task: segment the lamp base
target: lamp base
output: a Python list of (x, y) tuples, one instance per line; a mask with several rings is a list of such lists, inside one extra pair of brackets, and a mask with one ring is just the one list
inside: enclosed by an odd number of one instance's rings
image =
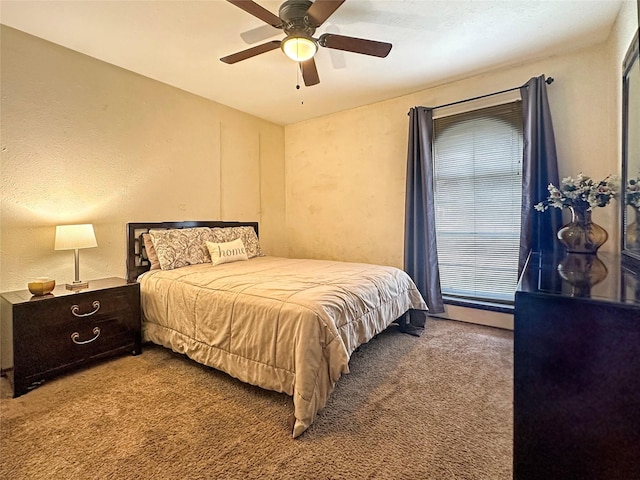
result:
[(88, 288), (89, 283), (87, 282), (80, 281), (76, 282), (75, 281), (72, 283), (67, 283), (65, 286), (67, 290), (79, 290), (83, 289)]

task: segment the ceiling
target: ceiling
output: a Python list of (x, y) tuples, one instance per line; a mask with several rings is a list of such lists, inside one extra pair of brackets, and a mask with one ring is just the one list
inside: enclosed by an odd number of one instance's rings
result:
[[(269, 28), (260, 20), (224, 0), (174, 1), (1, 0), (0, 5), (0, 22), (9, 26), (118, 66), (282, 125), (294, 123), (319, 116), (396, 97), (485, 71), (594, 45), (607, 39), (623, 2), (636, 0), (478, 0), (474, 1), (384, 0), (347, 0), (316, 32), (315, 37), (327, 32), (393, 43), (393, 48), (386, 59), (322, 48), (315, 57), (320, 79), (320, 85), (305, 88), (296, 64), (277, 49), (232, 65), (222, 63), (219, 58), (271, 40), (284, 38), (282, 31)], [(277, 16), (280, 1), (255, 0)], [(260, 38), (258, 43), (250, 43), (242, 37)]]

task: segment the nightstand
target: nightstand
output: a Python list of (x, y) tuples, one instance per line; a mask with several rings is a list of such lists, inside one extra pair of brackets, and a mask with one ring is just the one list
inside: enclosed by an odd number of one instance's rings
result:
[(75, 292), (66, 289), (64, 285), (57, 286), (50, 294), (43, 296), (32, 296), (28, 290), (3, 293), (0, 297), (2, 319), (2, 334), (13, 340), (5, 342), (5, 347), (13, 349), (8, 356), (13, 359), (13, 368), (6, 372), (14, 390), (14, 397), (18, 397), (56, 375), (114, 355), (129, 353), (136, 355), (141, 353), (140, 285), (118, 278), (91, 280), (88, 288)]

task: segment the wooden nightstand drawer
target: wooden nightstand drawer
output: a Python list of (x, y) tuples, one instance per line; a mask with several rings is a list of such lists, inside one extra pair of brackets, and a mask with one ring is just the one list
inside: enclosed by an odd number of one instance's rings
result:
[(2, 295), (3, 321), (10, 321), (13, 339), (13, 369), (9, 376), (14, 386), (14, 396), (18, 396), (56, 374), (101, 358), (121, 353), (137, 354), (141, 352), (139, 284), (128, 284), (122, 279), (105, 279), (91, 281), (88, 289), (78, 292), (56, 289), (51, 296), (25, 298), (21, 291)]

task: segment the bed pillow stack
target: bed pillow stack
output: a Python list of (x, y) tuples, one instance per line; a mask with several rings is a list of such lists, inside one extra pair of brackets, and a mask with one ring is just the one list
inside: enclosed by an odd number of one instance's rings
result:
[[(248, 259), (262, 255), (258, 239), (255, 230), (249, 226), (241, 227), (199, 227), (176, 229), (150, 230), (148, 234), (143, 234), (143, 240), (147, 257), (151, 264), (151, 269), (170, 270), (186, 266), (211, 262), (215, 265), (232, 261)], [(221, 249), (220, 245), (227, 244), (237, 240), (241, 243), (226, 245), (224, 252), (229, 255), (220, 255)], [(216, 262), (212, 262), (211, 248), (217, 252)], [(208, 242), (218, 247), (209, 247)], [(230, 259), (243, 256), (247, 258)], [(239, 249), (243, 249), (243, 253), (239, 253)]]

